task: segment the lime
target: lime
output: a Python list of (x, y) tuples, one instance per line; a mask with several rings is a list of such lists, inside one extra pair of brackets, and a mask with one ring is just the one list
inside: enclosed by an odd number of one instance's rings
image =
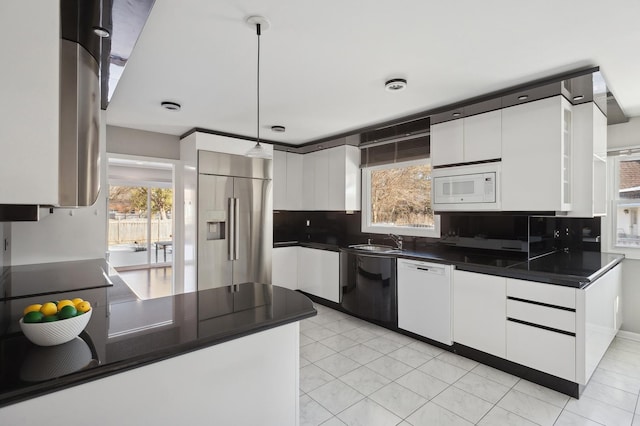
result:
[(24, 315), (23, 320), (24, 323), (36, 323), (41, 322), (44, 316), (41, 312), (37, 311), (30, 311)]
[(56, 304), (52, 302), (47, 302), (40, 307), (40, 311), (43, 315), (48, 316), (55, 315), (58, 311)]
[(76, 308), (79, 313), (84, 313), (90, 310), (91, 308), (91, 306), (89, 302), (87, 301), (83, 301), (76, 305)]
[(23, 312), (23, 315), (26, 315), (27, 313), (36, 311), (36, 312), (40, 310), (42, 306), (41, 304), (33, 304), (26, 307)]
[(62, 308), (58, 314), (59, 319), (63, 320), (66, 319), (71, 318), (77, 315), (77, 310), (74, 306), (68, 305), (63, 307)]
[(75, 305), (71, 300), (65, 299), (66, 300), (60, 300), (57, 304), (57, 308), (59, 313), (63, 307), (68, 306), (75, 306)]
[(57, 315), (47, 315), (42, 318), (42, 322), (53, 322), (58, 320), (59, 319)]

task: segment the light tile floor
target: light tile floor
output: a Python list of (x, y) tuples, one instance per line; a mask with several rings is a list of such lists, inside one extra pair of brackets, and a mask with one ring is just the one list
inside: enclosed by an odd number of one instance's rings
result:
[(575, 399), (425, 343), (385, 329), (317, 304), (318, 315), (300, 322), (300, 426), (319, 425), (327, 426), (348, 425), (376, 426), (395, 425), (410, 426), (485, 425), (489, 426), (546, 425), (566, 426), (581, 425), (640, 426), (640, 408), (637, 403), (640, 392), (640, 342), (616, 338), (605, 355), (580, 399)]

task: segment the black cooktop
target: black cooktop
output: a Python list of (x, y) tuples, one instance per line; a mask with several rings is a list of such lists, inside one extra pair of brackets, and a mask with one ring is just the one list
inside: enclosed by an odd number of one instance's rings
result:
[(77, 290), (91, 289), (112, 286), (109, 276), (116, 275), (115, 270), (103, 259), (84, 260), (27, 265), (10, 266), (3, 268), (0, 278), (0, 300), (8, 300), (39, 295), (53, 294)]

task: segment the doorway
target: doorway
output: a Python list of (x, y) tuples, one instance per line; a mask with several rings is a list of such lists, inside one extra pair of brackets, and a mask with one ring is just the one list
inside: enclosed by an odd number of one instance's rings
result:
[(119, 271), (136, 270), (156, 268), (169, 268), (169, 277), (173, 266), (174, 230), (174, 164), (170, 162), (152, 161), (128, 158), (113, 157), (108, 159), (109, 198), (108, 203), (108, 250), (110, 264)]

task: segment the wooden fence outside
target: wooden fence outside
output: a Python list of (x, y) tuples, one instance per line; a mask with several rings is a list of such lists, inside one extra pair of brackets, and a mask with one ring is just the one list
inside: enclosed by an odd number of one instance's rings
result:
[[(133, 243), (144, 244), (147, 242), (147, 218), (136, 219), (133, 218), (129, 219), (117, 220), (109, 219), (108, 242), (109, 245), (127, 244), (135, 244)], [(152, 219), (151, 224), (151, 237), (152, 241), (167, 241), (172, 239), (172, 219)]]

